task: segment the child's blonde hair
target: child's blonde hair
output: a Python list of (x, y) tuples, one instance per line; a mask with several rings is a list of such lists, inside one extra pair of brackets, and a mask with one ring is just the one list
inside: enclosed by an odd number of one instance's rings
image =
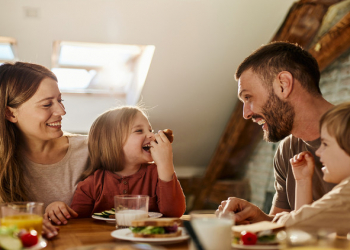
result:
[(346, 102), (338, 105), (334, 107), (328, 111), (321, 117), (320, 124), (320, 130), (324, 126), (326, 126), (328, 133), (335, 138), (339, 146), (350, 156), (350, 102)]
[(138, 112), (142, 113), (147, 118), (148, 118), (143, 108), (136, 106), (123, 106), (109, 110), (100, 115), (93, 123), (90, 129), (88, 143), (90, 165), (86, 171), (82, 175), (82, 179), (86, 178), (98, 169), (108, 170), (109, 171), (114, 172), (123, 170), (124, 166), (124, 156), (123, 147), (129, 135), (132, 124)]

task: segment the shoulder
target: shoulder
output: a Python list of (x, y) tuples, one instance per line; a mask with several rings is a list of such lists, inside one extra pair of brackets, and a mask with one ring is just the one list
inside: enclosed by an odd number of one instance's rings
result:
[(96, 186), (96, 184), (101, 183), (105, 175), (104, 172), (104, 170), (96, 170), (93, 174), (89, 176), (78, 184), (81, 185), (91, 185), (93, 182)]

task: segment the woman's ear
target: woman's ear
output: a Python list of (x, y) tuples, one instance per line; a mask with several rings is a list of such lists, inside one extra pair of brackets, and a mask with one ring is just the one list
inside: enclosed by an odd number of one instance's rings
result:
[(16, 110), (17, 112), (17, 110), (8, 106), (7, 105), (5, 112), (5, 116), (7, 120), (13, 123), (17, 123)]
[(276, 94), (281, 98), (286, 99), (291, 93), (293, 89), (294, 79), (291, 73), (287, 71), (281, 71), (276, 77), (274, 83), (274, 87), (273, 85)]

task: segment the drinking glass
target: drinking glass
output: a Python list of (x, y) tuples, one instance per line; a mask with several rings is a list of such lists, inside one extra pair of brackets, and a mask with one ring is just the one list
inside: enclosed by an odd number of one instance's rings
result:
[[(214, 249), (227, 250), (231, 249), (232, 239), (232, 227), (234, 224), (234, 212), (225, 212), (227, 213), (220, 212), (216, 217), (215, 211), (205, 210), (198, 210), (190, 213), (190, 220), (196, 234), (203, 247), (207, 250)], [(190, 249), (195, 249), (193, 242), (191, 242)]]
[(120, 226), (127, 227), (131, 226), (131, 221), (146, 218), (148, 217), (149, 200), (149, 196), (145, 195), (116, 195), (114, 197), (115, 209), (116, 227)]
[(37, 202), (13, 202), (7, 203), (0, 204), (1, 218), (1, 226), (11, 226), (15, 225), (19, 229), (24, 229), (34, 234), (33, 230), (35, 230), (39, 238), (40, 238), (42, 230), (43, 214), (43, 210), (44, 204)]

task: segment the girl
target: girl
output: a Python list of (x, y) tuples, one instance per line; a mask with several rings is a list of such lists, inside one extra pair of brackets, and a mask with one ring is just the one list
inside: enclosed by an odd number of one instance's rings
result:
[(83, 173), (83, 181), (78, 184), (71, 206), (81, 217), (90, 217), (93, 213), (108, 210), (114, 207), (114, 196), (124, 194), (137, 194), (150, 196), (149, 211), (160, 212), (165, 216), (180, 217), (185, 211), (185, 197), (174, 171), (172, 148), (171, 144), (163, 132), (153, 133), (151, 126), (145, 113), (139, 107), (120, 107), (106, 112), (99, 116), (92, 125), (89, 135), (88, 146), (91, 164), (88, 170)]
[(320, 121), (321, 135), (321, 146), (316, 152), (324, 166), (322, 170), (324, 174), (323, 179), (327, 182), (338, 184), (330, 192), (326, 194), (320, 199), (314, 202), (312, 198), (312, 177), (314, 169), (314, 161), (312, 155), (308, 152), (303, 152), (295, 156), (290, 160), (293, 170), (294, 177), (296, 181), (296, 212), (277, 214), (274, 220), (284, 224), (287, 227), (293, 226), (321, 228), (326, 228), (333, 227), (340, 235), (350, 231), (350, 147), (350, 101), (334, 107), (323, 115)]
[[(0, 66), (0, 152), (0, 201), (4, 202), (23, 201), (37, 201), (44, 202), (46, 208), (45, 218), (58, 223), (67, 223), (67, 219), (76, 215), (69, 207), (74, 192), (81, 173), (86, 169), (88, 157), (86, 140), (86, 136), (63, 135), (61, 128), (61, 119), (66, 113), (58, 86), (56, 76), (48, 69), (39, 65), (21, 62), (12, 63), (6, 63)], [(44, 229), (48, 229), (46, 236), (50, 238), (57, 234), (57, 230), (49, 222)]]

